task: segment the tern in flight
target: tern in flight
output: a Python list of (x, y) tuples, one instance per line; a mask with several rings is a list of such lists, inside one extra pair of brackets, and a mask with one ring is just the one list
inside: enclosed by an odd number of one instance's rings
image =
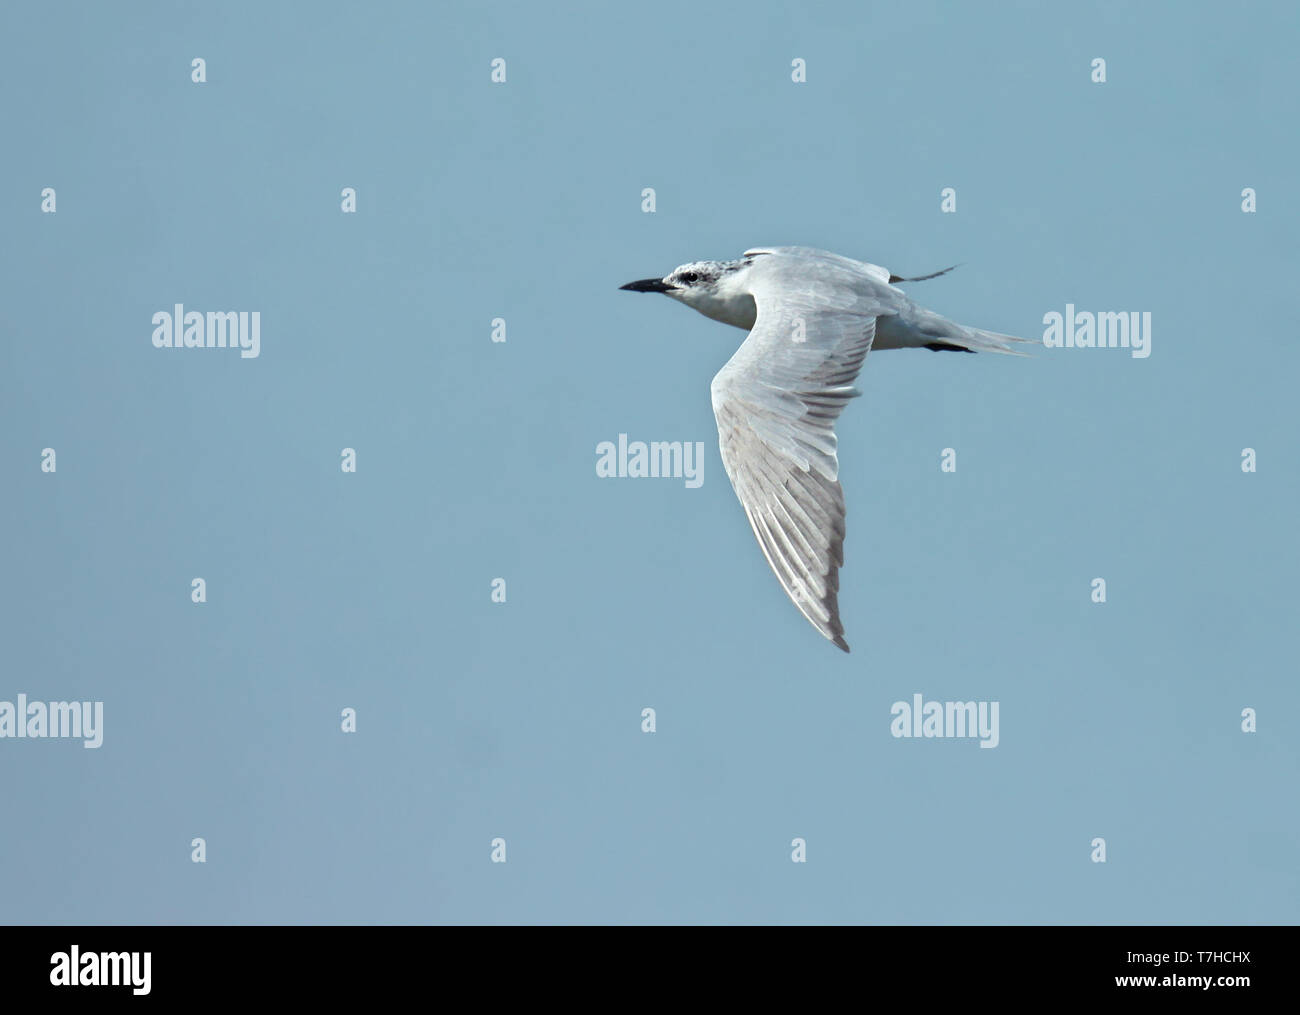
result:
[(724, 467), (767, 560), (790, 599), (821, 634), (847, 653), (837, 598), (845, 532), (845, 503), (840, 483), (834, 424), (849, 399), (861, 393), (852, 386), (870, 349), (922, 348), (939, 351), (1018, 353), (1014, 345), (1031, 341), (959, 325), (915, 304), (894, 284), (934, 278), (952, 269), (907, 279), (878, 266), (807, 247), (765, 247), (747, 250), (738, 261), (692, 261), (666, 276), (627, 283), (622, 290), (665, 294), (715, 320), (747, 330), (748, 337), (712, 381), (711, 391)]

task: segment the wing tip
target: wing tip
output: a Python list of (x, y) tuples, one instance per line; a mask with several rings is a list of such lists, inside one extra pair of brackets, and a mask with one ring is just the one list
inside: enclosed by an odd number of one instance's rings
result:
[(890, 273), (889, 281), (890, 285), (900, 282), (916, 282), (928, 280), (936, 278), (946, 274), (963, 265), (957, 264), (942, 270), (926, 275), (911, 277), (905, 277)]
[(846, 653), (850, 653), (850, 648), (842, 633), (832, 638), (832, 643)]

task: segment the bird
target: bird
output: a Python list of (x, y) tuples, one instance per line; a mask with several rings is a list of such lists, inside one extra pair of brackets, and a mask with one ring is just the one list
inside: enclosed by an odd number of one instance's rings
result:
[(788, 597), (819, 633), (845, 652), (849, 652), (838, 604), (839, 570), (843, 566), (846, 508), (839, 472), (835, 423), (849, 400), (861, 394), (853, 385), (870, 350), (920, 348), (934, 351), (985, 352), (1025, 355), (1016, 345), (1032, 340), (961, 326), (913, 302), (896, 284), (937, 278), (952, 269), (906, 278), (875, 264), (808, 247), (774, 246), (747, 249), (738, 260), (688, 262), (661, 278), (640, 279), (618, 287), (636, 293), (662, 293), (712, 319), (748, 331), (748, 336), (711, 382), (711, 396), (724, 468), (766, 559)]

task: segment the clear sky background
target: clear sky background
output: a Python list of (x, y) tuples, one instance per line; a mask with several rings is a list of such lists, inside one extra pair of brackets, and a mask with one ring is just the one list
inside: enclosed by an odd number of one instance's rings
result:
[[(103, 700), (104, 744), (0, 739), (2, 923), (442, 923), (447, 922), (1272, 923), (1300, 921), (1297, 693), (1296, 186), (1300, 16), (1292, 4), (695, 4), (84, 4), (6, 3), (0, 24), (0, 453), (1, 699)], [(908, 288), (922, 304), (966, 324), (1037, 338), (1050, 310), (1150, 311), (1154, 352), (1037, 349), (1032, 359), (894, 350), (871, 354), (838, 431), (849, 526), (840, 600), (852, 655), (823, 641), (780, 592), (721, 468), (708, 384), (744, 336), (662, 298), (617, 292), (619, 284), (769, 243), (814, 245), (915, 275), (962, 262), (953, 274)], [(173, 307), (261, 311), (261, 355), (153, 348), (151, 315)], [(1000, 701), (1000, 745), (891, 737), (891, 703), (927, 699)], [(595, 447), (618, 437), (705, 442), (704, 482), (597, 478)], [(358, 213), (340, 212), (341, 188), (357, 188)], [(340, 471), (342, 448), (357, 449), (357, 473)], [(206, 579), (208, 602), (190, 602), (192, 578)]]

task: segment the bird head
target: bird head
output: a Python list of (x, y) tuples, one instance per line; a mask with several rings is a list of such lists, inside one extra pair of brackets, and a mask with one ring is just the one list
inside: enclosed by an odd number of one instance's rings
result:
[(752, 328), (756, 314), (753, 296), (738, 285), (740, 272), (751, 263), (748, 259), (728, 262), (710, 261), (699, 261), (683, 264), (661, 279), (652, 278), (635, 281), (621, 286), (622, 290), (638, 292), (663, 293), (711, 318), (746, 329)]

